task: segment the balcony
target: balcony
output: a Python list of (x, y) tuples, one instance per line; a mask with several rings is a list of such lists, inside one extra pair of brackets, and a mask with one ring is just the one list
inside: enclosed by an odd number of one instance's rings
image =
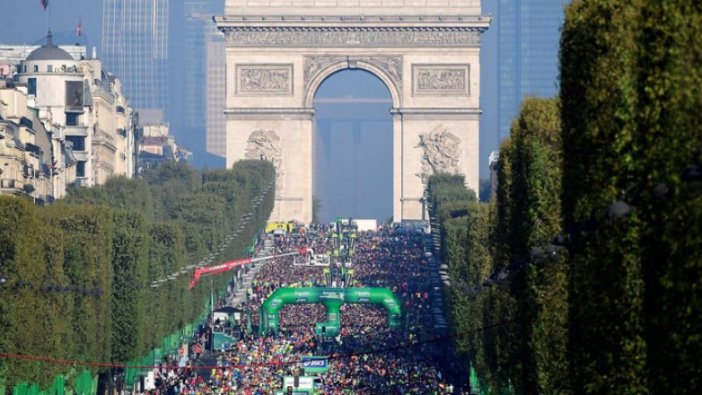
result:
[(73, 154), (74, 158), (78, 161), (88, 161), (89, 159), (89, 152), (87, 151), (75, 151), (74, 149)]
[(63, 132), (64, 130), (64, 136), (78, 136), (87, 137), (88, 135), (88, 126), (78, 125), (76, 126), (65, 126)]
[(0, 193), (7, 194), (9, 193), (14, 194), (23, 194), (24, 183), (20, 181), (13, 179), (0, 179)]

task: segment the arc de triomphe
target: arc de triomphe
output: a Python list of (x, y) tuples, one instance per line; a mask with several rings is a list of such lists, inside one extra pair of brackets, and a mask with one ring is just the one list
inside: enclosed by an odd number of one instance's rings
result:
[(218, 27), (226, 35), (226, 161), (229, 168), (236, 160), (264, 158), (273, 162), (278, 172), (275, 207), (271, 220), (298, 220), (307, 223), (312, 219), (313, 171), (314, 96), (323, 81), (336, 72), (347, 69), (363, 69), (377, 76), (388, 88), (392, 96), (393, 142), (393, 216), (395, 221), (422, 218), (422, 199), (426, 178), (436, 172), (464, 173), (468, 188), (478, 191), (478, 167), (480, 100), (480, 35), (489, 27), (490, 19), (481, 16), (480, 0), (226, 0), (224, 16), (214, 17)]

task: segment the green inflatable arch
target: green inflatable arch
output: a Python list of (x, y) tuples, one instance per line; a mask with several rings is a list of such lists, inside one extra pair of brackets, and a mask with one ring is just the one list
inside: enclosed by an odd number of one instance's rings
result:
[(262, 305), (260, 311), (260, 317), (259, 334), (279, 333), (279, 312), (287, 304), (323, 304), (326, 308), (326, 322), (316, 323), (316, 333), (328, 336), (337, 336), (340, 329), (340, 307), (346, 303), (361, 304), (370, 304), (381, 305), (386, 309), (388, 316), (388, 326), (395, 329), (400, 327), (402, 313), (400, 300), (387, 288), (326, 288), (309, 287), (305, 288), (278, 288)]

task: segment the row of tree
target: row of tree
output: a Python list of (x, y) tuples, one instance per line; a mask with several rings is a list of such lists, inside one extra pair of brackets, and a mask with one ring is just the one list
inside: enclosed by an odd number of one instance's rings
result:
[[(0, 290), (0, 352), (63, 359), (123, 363), (146, 354), (150, 349), (160, 346), (162, 338), (194, 321), (204, 310), (210, 294), (209, 286), (200, 286), (188, 292), (191, 273), (186, 268), (218, 250), (228, 235), (238, 232), (213, 262), (238, 256), (264, 225), (273, 207), (274, 169), (268, 162), (242, 161), (229, 170), (199, 172), (181, 164), (164, 165), (147, 173), (143, 179), (116, 178), (97, 188), (71, 190), (67, 198), (51, 206), (38, 208), (19, 198), (0, 197), (0, 273), (7, 280)], [(65, 373), (67, 366), (0, 358), (0, 378), (5, 378), (8, 387), (25, 380), (48, 384), (58, 373)], [(226, 284), (227, 276), (214, 277), (214, 287), (221, 288)], [(240, 221), (249, 212), (250, 219)], [(169, 280), (154, 285), (160, 279)]]
[(514, 124), (511, 137), (501, 146), (497, 198), (488, 203), (478, 203), (473, 194), (467, 190), (462, 176), (440, 174), (430, 178), (428, 186), (432, 215), (440, 225), (442, 255), (449, 268), (451, 311), (459, 350), (468, 356), (480, 379), (482, 388), (493, 393), (565, 393), (569, 387), (567, 356), (568, 285), (565, 258), (545, 252), (532, 258), (532, 247), (549, 245), (560, 229), (560, 195), (562, 152), (560, 145), (560, 125), (557, 100), (529, 99), (524, 102), (520, 116)]
[(462, 178), (437, 175), (428, 182), (433, 214), (440, 224), (443, 256), (449, 267), (452, 317), (460, 335), (456, 346), (469, 357), (485, 389), (493, 393), (565, 393), (678, 394), (702, 392), (702, 224), (702, 2), (578, 0), (567, 7), (561, 42), (561, 90), (559, 99), (526, 99), (500, 152), (497, 196), (487, 205), (461, 197)]

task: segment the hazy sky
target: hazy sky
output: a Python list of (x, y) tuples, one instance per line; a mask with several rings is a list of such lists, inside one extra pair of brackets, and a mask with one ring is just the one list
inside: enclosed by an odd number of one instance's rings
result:
[(314, 104), (316, 109), (315, 122), (317, 130), (315, 134), (314, 177), (315, 182), (314, 195), (321, 201), (320, 218), (321, 222), (328, 222), (338, 217), (373, 218), (383, 221), (392, 216), (392, 120), (388, 110), (392, 107), (390, 92), (381, 80), (367, 72), (359, 70), (344, 70), (333, 75), (322, 84), (317, 93)]
[[(58, 43), (66, 44), (73, 43), (77, 40), (89, 47), (96, 46), (100, 56), (101, 22), (102, 0), (50, 0), (51, 26)], [(46, 35), (48, 11), (43, 11), (38, 0), (0, 0), (0, 34), (0, 43), (13, 44), (33, 44), (41, 42)], [(496, 82), (495, 65), (497, 60), (496, 53), (496, 29), (491, 29), (483, 36), (482, 89), (481, 98), (484, 111), (481, 123), (481, 152), (480, 164), (482, 177), (487, 175), (487, 158), (491, 150), (497, 147), (495, 132), (497, 125), (495, 110), (496, 106), (495, 92), (497, 87)], [(496, 1), (483, 0), (484, 14), (496, 13)], [(79, 40), (75, 35), (75, 30), (79, 20), (82, 20), (84, 36)]]
[(51, 13), (51, 27), (60, 44), (70, 44), (76, 39), (75, 32), (78, 21), (82, 19), (84, 37), (79, 41), (89, 46), (100, 47), (101, 17), (102, 0), (49, 0), (50, 7), (46, 12), (41, 8), (39, 0), (0, 0), (0, 43), (9, 44), (36, 44), (45, 38), (47, 30), (47, 19)]

